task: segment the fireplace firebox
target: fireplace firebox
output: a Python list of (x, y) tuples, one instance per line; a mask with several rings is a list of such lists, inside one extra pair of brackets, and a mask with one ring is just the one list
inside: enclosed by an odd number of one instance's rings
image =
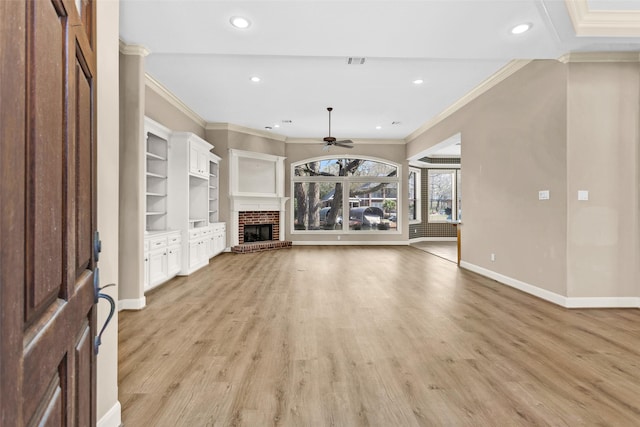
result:
[(263, 241), (269, 241), (273, 239), (273, 224), (254, 224), (252, 225), (244, 225), (244, 243), (247, 243)]

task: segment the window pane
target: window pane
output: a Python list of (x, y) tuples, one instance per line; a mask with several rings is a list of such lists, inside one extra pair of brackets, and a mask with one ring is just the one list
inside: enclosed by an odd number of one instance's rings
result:
[(417, 173), (413, 171), (409, 171), (408, 191), (408, 195), (409, 207), (408, 216), (409, 220), (414, 220), (417, 218), (416, 211), (416, 181)]
[(364, 176), (385, 177), (396, 176), (397, 172), (397, 168), (392, 165), (376, 161), (359, 159), (346, 159), (344, 166), (350, 176)]
[(349, 202), (350, 206), (349, 217), (349, 230), (397, 230), (397, 183), (393, 182), (383, 183), (375, 182), (377, 183), (351, 183), (350, 187)]
[(455, 171), (449, 170), (429, 170), (428, 181), (428, 208), (429, 222), (442, 222), (452, 219), (453, 189), (454, 175)]
[(299, 165), (295, 167), (295, 176), (338, 176), (339, 166), (336, 159), (329, 159), (327, 160), (320, 160)]
[(342, 184), (334, 182), (313, 182), (311, 183), (295, 183), (293, 203), (294, 209), (294, 230), (342, 230)]
[(458, 214), (457, 219), (460, 220), (462, 219), (461, 198), (461, 169), (457, 170), (456, 181), (457, 193), (457, 208)]

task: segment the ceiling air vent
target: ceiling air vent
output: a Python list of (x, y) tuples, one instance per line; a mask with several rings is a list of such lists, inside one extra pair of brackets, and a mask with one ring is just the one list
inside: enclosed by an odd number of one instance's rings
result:
[(365, 62), (365, 58), (363, 57), (351, 57), (347, 58), (347, 64), (350, 65), (363, 65)]

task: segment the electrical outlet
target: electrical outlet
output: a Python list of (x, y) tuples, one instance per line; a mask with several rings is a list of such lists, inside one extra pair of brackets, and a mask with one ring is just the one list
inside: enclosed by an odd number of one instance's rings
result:
[(341, 240), (341, 236), (339, 235), (337, 236), (337, 240), (341, 241), (339, 240)]
[(490, 258), (490, 259), (493, 263), (496, 259), (495, 253), (491, 253)]

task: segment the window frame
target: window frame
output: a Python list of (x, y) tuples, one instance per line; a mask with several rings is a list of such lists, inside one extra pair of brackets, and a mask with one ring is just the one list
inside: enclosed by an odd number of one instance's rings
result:
[[(403, 194), (402, 165), (389, 160), (369, 156), (329, 155), (309, 158), (291, 163), (290, 178), (291, 207), (290, 212), (290, 233), (306, 235), (331, 235), (344, 234), (357, 235), (402, 234), (403, 215), (402, 210), (403, 202), (400, 198)], [(343, 191), (343, 220), (342, 229), (320, 230), (305, 230), (295, 229), (295, 209), (294, 205), (295, 183), (309, 183), (310, 182), (338, 182), (343, 184), (343, 189), (350, 189), (352, 183), (394, 183), (396, 187), (396, 228), (387, 230), (374, 229), (370, 230), (349, 230), (350, 191)], [(357, 159), (382, 163), (396, 168), (396, 175), (392, 177), (368, 176), (358, 176), (354, 175), (340, 176), (295, 176), (296, 167), (308, 163), (336, 159)]]
[(409, 212), (409, 207), (412, 201), (414, 201), (414, 206), (415, 218), (409, 218), (409, 224), (418, 224), (422, 223), (422, 188), (421, 190), (422, 171), (420, 168), (409, 166), (408, 181), (408, 191), (411, 187), (410, 183), (411, 179), (411, 175), (414, 174), (414, 184), (413, 182), (415, 196), (413, 199), (410, 194), (408, 194), (407, 215)]
[[(427, 223), (436, 224), (440, 224), (458, 222), (460, 214), (458, 204), (458, 181), (461, 180), (460, 173), (461, 167), (449, 167), (452, 165), (447, 165), (448, 167), (427, 168), (427, 187), (425, 195), (426, 195), (426, 219)], [(431, 172), (436, 173), (447, 173), (452, 176), (451, 189), (451, 219), (438, 220), (434, 220), (430, 217), (431, 185)]]

